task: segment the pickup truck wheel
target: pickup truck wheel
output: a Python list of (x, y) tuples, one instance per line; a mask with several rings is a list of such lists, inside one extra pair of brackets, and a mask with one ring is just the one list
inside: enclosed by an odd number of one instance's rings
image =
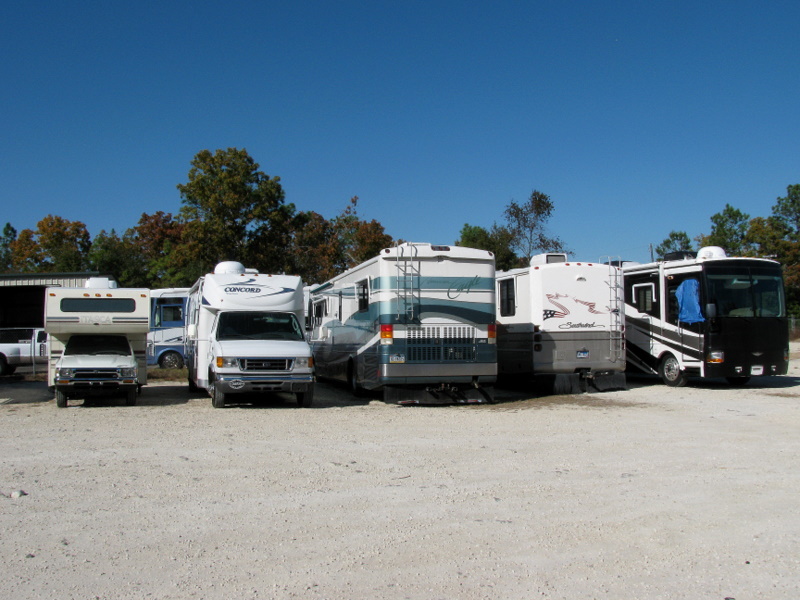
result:
[(56, 404), (58, 408), (66, 408), (68, 403), (66, 394), (62, 390), (56, 389), (55, 394), (56, 400)]
[(126, 390), (126, 406), (134, 406), (137, 401), (137, 388), (133, 387)]
[(164, 353), (159, 359), (159, 366), (164, 369), (179, 369), (183, 368), (183, 359), (179, 353), (174, 351), (170, 351)]
[(312, 406), (313, 402), (313, 387), (304, 392), (299, 392), (295, 393), (298, 407), (303, 408), (308, 408)]
[(211, 384), (211, 388), (212, 406), (215, 408), (225, 408), (226, 399), (225, 394), (219, 390), (219, 385), (215, 382)]
[(0, 355), (0, 376), (11, 375), (14, 371), (16, 367), (9, 366), (7, 360), (4, 356)]

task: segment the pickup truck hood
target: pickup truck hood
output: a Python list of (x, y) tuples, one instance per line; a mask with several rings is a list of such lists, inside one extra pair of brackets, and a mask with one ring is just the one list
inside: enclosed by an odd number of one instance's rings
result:
[(266, 340), (228, 340), (214, 342), (219, 350), (218, 356), (237, 358), (264, 358), (273, 357), (277, 358), (294, 357), (310, 357), (311, 353), (309, 345), (304, 341)]
[(61, 368), (123, 368), (136, 366), (136, 361), (134, 357), (129, 355), (68, 355), (62, 357), (59, 361), (57, 366)]

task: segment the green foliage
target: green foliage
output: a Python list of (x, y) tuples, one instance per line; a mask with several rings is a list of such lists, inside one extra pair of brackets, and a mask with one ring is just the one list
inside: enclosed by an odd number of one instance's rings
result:
[(519, 204), (513, 199), (504, 211), (508, 230), (511, 235), (511, 248), (520, 256), (529, 260), (533, 255), (542, 252), (567, 252), (566, 248), (563, 242), (557, 237), (550, 237), (546, 232), (546, 225), (554, 210), (554, 206), (549, 196), (535, 189), (524, 204)]
[(17, 230), (8, 223), (7, 222), (0, 237), (0, 272), (6, 272), (10, 270), (12, 266), (12, 255), (10, 245), (17, 237)]
[(78, 221), (69, 221), (57, 216), (49, 215), (38, 222), (36, 231), (25, 229), (8, 246), (10, 251), (12, 268), (21, 272), (80, 272), (88, 266), (88, 253), (91, 243), (89, 234), (84, 224)]
[(726, 203), (724, 210), (711, 216), (712, 228), (710, 235), (702, 235), (697, 238), (701, 246), (721, 246), (729, 256), (743, 256), (748, 255), (750, 248), (746, 238), (750, 216)]
[(659, 257), (663, 257), (668, 253), (680, 251), (689, 251), (692, 249), (691, 244), (691, 240), (686, 232), (673, 230), (663, 242), (655, 248), (656, 253)]
[(512, 235), (508, 229), (494, 223), (490, 231), (482, 227), (466, 224), (462, 228), (459, 239), (455, 244), (459, 246), (486, 250), (492, 252), (495, 256), (496, 270), (508, 270), (519, 266), (519, 259), (511, 249)]

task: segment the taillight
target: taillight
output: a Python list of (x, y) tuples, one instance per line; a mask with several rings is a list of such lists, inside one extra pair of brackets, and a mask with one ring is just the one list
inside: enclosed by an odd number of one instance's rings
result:
[(489, 323), (487, 332), (488, 342), (491, 344), (496, 343), (496, 324), (490, 324)]
[(380, 329), (381, 344), (388, 345), (393, 343), (393, 324), (381, 324)]

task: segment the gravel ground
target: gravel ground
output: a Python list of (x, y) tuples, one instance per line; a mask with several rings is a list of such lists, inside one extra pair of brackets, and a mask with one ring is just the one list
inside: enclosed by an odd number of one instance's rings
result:
[(492, 406), (400, 407), (369, 399), (354, 400), (337, 385), (320, 384), (314, 409), (297, 409), (289, 396), (215, 411), (207, 397), (189, 394), (183, 384), (148, 385), (134, 408), (113, 400), (57, 409), (42, 383), (0, 383), (0, 527), (2, 531), (0, 593), (4, 598), (113, 599), (409, 598), (414, 599), (786, 599), (800, 596), (800, 404), (800, 372), (794, 360), (789, 376), (765, 378), (738, 390), (716, 381), (673, 390), (649, 378), (629, 379), (629, 390), (534, 399), (524, 392), (499, 390), (500, 403)]

